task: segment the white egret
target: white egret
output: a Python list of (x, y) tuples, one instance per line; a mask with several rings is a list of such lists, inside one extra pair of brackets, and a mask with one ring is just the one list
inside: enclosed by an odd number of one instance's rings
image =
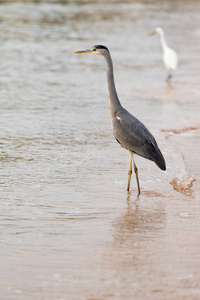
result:
[(173, 74), (173, 71), (177, 69), (178, 63), (178, 57), (176, 52), (167, 45), (165, 38), (163, 29), (159, 27), (158, 27), (149, 35), (153, 35), (157, 33), (161, 36), (160, 37), (161, 44), (163, 51), (163, 61), (168, 73), (166, 80), (168, 82), (170, 82), (171, 79)]

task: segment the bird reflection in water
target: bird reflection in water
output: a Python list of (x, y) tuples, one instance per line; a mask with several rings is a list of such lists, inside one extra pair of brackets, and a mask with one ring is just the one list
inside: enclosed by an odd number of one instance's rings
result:
[(166, 214), (164, 205), (163, 201), (157, 200), (158, 195), (156, 193), (151, 200), (153, 193), (151, 192), (147, 192), (144, 194), (149, 194), (152, 196), (143, 199), (142, 201), (138, 201), (140, 197), (137, 197), (134, 202), (131, 198), (131, 192), (128, 192), (126, 200), (126, 209), (124, 213), (116, 221), (113, 225), (115, 229), (114, 240), (115, 245), (126, 245), (130, 244), (130, 248), (131, 247), (136, 244), (145, 239), (148, 240), (153, 238), (157, 236), (158, 232), (162, 230), (165, 226), (166, 220)]

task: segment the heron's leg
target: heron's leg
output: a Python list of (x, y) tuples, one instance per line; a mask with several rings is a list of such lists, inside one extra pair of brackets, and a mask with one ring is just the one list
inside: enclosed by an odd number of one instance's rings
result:
[(133, 158), (132, 157), (132, 161), (134, 169), (136, 176), (138, 191), (138, 195), (140, 195), (140, 187), (138, 174), (138, 170)]
[(130, 165), (128, 175), (128, 182), (127, 191), (129, 191), (130, 187), (131, 178), (132, 172), (132, 159), (130, 159)]

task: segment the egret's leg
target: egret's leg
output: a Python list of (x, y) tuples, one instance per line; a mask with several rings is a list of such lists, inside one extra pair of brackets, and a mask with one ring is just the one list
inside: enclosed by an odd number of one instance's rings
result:
[(166, 82), (170, 83), (172, 78), (172, 72), (169, 72), (167, 78), (166, 77)]
[(132, 172), (132, 159), (130, 159), (130, 165), (128, 175), (128, 182), (127, 191), (129, 191), (130, 187), (131, 178)]
[(134, 169), (136, 176), (138, 191), (138, 195), (140, 195), (140, 187), (138, 174), (138, 170), (133, 158), (132, 157), (132, 161)]

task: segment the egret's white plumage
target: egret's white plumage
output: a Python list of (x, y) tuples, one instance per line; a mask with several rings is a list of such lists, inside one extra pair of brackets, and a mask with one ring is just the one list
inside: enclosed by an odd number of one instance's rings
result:
[(178, 58), (177, 54), (174, 50), (169, 47), (168, 46), (165, 39), (164, 32), (161, 27), (157, 27), (151, 35), (158, 33), (160, 36), (161, 45), (163, 50), (163, 61), (165, 66), (168, 71), (168, 75), (166, 80), (168, 81), (172, 78), (173, 72), (173, 71), (177, 69), (178, 63)]

